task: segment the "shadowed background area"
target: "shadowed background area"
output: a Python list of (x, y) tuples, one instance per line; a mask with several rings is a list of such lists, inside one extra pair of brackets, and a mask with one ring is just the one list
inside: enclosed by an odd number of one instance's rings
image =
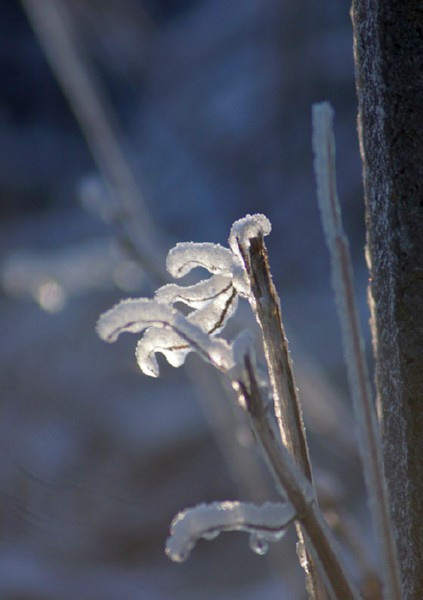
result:
[[(352, 40), (347, 3), (264, 0), (102, 0), (68, 1), (82, 55), (100, 82), (121, 132), (118, 138), (154, 227), (118, 207), (99, 177), (94, 160), (20, 4), (11, 0), (2, 2), (0, 25), (0, 203), (1, 293), (0, 499), (3, 509), (0, 524), (0, 596), (8, 600), (103, 600), (219, 598), (236, 599), (304, 598), (303, 578), (296, 561), (293, 536), (288, 536), (264, 558), (253, 555), (244, 534), (225, 534), (212, 543), (200, 543), (187, 563), (175, 566), (162, 553), (171, 518), (181, 509), (205, 501), (237, 499), (261, 501), (277, 498), (245, 425), (214, 372), (189, 356), (186, 369), (173, 370), (160, 360), (161, 378), (155, 381), (140, 374), (133, 355), (136, 339), (131, 335), (108, 347), (94, 334), (97, 316), (123, 297), (153, 294), (151, 266), (132, 244), (150, 239), (160, 248), (151, 260), (161, 269), (164, 254), (178, 241), (212, 241), (225, 244), (232, 222), (248, 213), (264, 212), (274, 227), (267, 241), (274, 280), (279, 291), (307, 425), (311, 436), (311, 454), (319, 482), (332, 504), (341, 503), (366, 529), (367, 521), (342, 368), (342, 354), (329, 277), (329, 263), (318, 215), (311, 156), (311, 103), (327, 98), (335, 107), (339, 189), (356, 270), (357, 300), (366, 321), (363, 209), (359, 155), (356, 135)], [(254, 325), (247, 306), (242, 305), (228, 335)]]

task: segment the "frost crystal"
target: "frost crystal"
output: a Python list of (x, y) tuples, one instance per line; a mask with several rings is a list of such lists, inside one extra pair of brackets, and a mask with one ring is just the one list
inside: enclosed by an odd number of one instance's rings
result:
[(250, 533), (250, 546), (257, 554), (263, 554), (267, 551), (268, 543), (279, 541), (285, 533), (288, 526), (295, 517), (295, 511), (290, 504), (274, 503), (266, 503), (262, 506), (234, 501), (229, 501), (220, 503), (204, 504), (182, 511), (176, 516), (171, 525), (171, 535), (166, 542), (166, 554), (173, 560), (179, 562), (186, 560), (199, 538), (213, 539), (224, 531), (244, 531)]

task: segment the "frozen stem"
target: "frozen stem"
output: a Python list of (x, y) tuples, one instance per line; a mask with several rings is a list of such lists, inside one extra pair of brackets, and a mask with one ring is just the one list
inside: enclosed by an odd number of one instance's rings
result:
[[(250, 304), (262, 331), (263, 345), (268, 369), (276, 416), (282, 440), (296, 463), (309, 481), (312, 482), (312, 473), (300, 403), (294, 378), (288, 345), (283, 324), (280, 303), (270, 272), (267, 252), (262, 233), (251, 228), (247, 219), (236, 222), (232, 229), (232, 246), (236, 244), (250, 287)], [(306, 552), (304, 565), (307, 576), (307, 588), (311, 596), (318, 599), (326, 597), (321, 585), (312, 557)], [(300, 545), (304, 543), (301, 528), (296, 527)]]
[(302, 416), (302, 412), (296, 388), (288, 346), (288, 342), (284, 330), (279, 299), (271, 277), (266, 247), (262, 236), (249, 238), (249, 244), (238, 238), (239, 249), (244, 262), (244, 266), (251, 286), (252, 307), (261, 328), (264, 348), (275, 406), (275, 410), (283, 441), (298, 465), (307, 478), (312, 482), (312, 475)]
[(330, 530), (323, 518), (317, 503), (313, 486), (294, 461), (286, 448), (275, 433), (268, 416), (265, 403), (260, 391), (249, 354), (245, 354), (244, 361), (243, 378), (232, 383), (240, 403), (245, 405), (253, 429), (265, 453), (266, 457), (279, 484), (284, 488), (287, 498), (296, 511), (296, 517), (301, 524), (305, 539), (310, 543), (313, 556), (317, 556), (318, 564), (322, 567), (324, 574), (324, 580), (332, 591), (334, 597), (344, 600), (360, 600), (360, 595), (341, 563), (339, 550)]
[(389, 505), (381, 452), (381, 439), (375, 411), (364, 353), (361, 331), (354, 296), (353, 277), (348, 242), (343, 229), (340, 206), (337, 194), (335, 168), (335, 144), (333, 130), (333, 110), (329, 104), (325, 102), (313, 106), (313, 142), (318, 200), (327, 243), (331, 257), (332, 277), (341, 329), (350, 389), (352, 393), (359, 445), (370, 502), (370, 508), (378, 544), (382, 571), (382, 583), (386, 600), (398, 600), (402, 598), (398, 564), (389, 510)]

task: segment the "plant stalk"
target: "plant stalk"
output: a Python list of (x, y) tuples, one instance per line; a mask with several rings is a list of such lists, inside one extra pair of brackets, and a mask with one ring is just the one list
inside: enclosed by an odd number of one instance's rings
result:
[(310, 481), (302, 473), (270, 423), (267, 411), (256, 378), (250, 357), (246, 354), (243, 380), (234, 382), (233, 386), (241, 404), (245, 405), (254, 431), (263, 448), (266, 457), (278, 482), (284, 489), (288, 499), (294, 507), (304, 532), (306, 540), (310, 542), (319, 562), (324, 570), (325, 578), (329, 583), (334, 597), (343, 600), (359, 600), (361, 596), (341, 563), (339, 550), (329, 528), (324, 520), (317, 503), (313, 487)]
[[(287, 340), (283, 324), (280, 302), (271, 276), (266, 246), (261, 235), (249, 239), (247, 244), (238, 239), (238, 246), (250, 284), (251, 290), (250, 304), (262, 331), (262, 338), (274, 403), (275, 412), (281, 438), (297, 465), (309, 481), (313, 484), (313, 479), (300, 402), (297, 392)], [(306, 585), (309, 595), (316, 600), (325, 600), (327, 596), (312, 557), (308, 551), (301, 528), (297, 525), (297, 533), (300, 545), (298, 550), (305, 549), (305, 559)]]
[(382, 443), (373, 402), (358, 314), (355, 302), (352, 267), (347, 239), (343, 229), (340, 206), (337, 194), (335, 171), (335, 144), (332, 125), (333, 119), (333, 110), (327, 102), (313, 106), (313, 140), (318, 196), (322, 220), (331, 257), (332, 277), (341, 329), (350, 389), (353, 397), (353, 403), (360, 451), (369, 498), (370, 509), (379, 549), (383, 590), (386, 600), (398, 600), (402, 598), (399, 570), (390, 514), (387, 488), (385, 482), (382, 455)]

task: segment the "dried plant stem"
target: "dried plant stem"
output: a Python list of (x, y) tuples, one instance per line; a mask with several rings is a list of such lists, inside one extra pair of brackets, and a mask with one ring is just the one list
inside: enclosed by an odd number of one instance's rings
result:
[(275, 411), (284, 445), (288, 448), (294, 460), (307, 478), (312, 482), (312, 472), (306, 440), (301, 408), (294, 379), (287, 341), (283, 325), (279, 299), (271, 277), (266, 248), (262, 237), (250, 238), (248, 246), (238, 240), (239, 248), (244, 262), (244, 266), (250, 282), (252, 298), (251, 305), (261, 329), (264, 349), (275, 406)]
[(397, 558), (389, 510), (388, 497), (383, 468), (381, 440), (374, 407), (364, 353), (361, 332), (354, 296), (352, 269), (347, 240), (343, 230), (339, 201), (337, 196), (335, 170), (335, 146), (332, 123), (333, 119), (333, 110), (327, 102), (313, 106), (313, 142), (319, 204), (328, 247), (331, 255), (332, 275), (341, 329), (350, 386), (352, 393), (359, 440), (359, 444), (370, 501), (370, 507), (379, 548), (382, 571), (382, 582), (385, 600), (400, 600), (402, 596)]
[(120, 136), (112, 108), (109, 103), (101, 85), (87, 58), (82, 51), (70, 10), (64, 0), (22, 0), (22, 4), (49, 62), (54, 74), (76, 117), (97, 165), (114, 198), (120, 204), (120, 220), (126, 229), (131, 230), (125, 243), (145, 268), (161, 282), (168, 279), (160, 265), (165, 261), (160, 261), (161, 249), (158, 242), (160, 238), (144, 204), (141, 192), (120, 144)]
[[(247, 245), (238, 238), (238, 245), (251, 286), (251, 305), (261, 329), (264, 349), (274, 401), (275, 412), (282, 440), (296, 463), (308, 480), (312, 483), (312, 473), (305, 433), (300, 402), (298, 396), (286, 337), (282, 320), (280, 302), (271, 275), (268, 261), (267, 250), (262, 236), (251, 238)], [(315, 565), (307, 550), (307, 563), (305, 567), (307, 578), (307, 589), (311, 597), (323, 600), (326, 596)], [(297, 531), (301, 547), (304, 543), (301, 527), (297, 526)]]
[(277, 480), (284, 489), (288, 499), (295, 508), (298, 520), (301, 524), (304, 531), (306, 540), (310, 542), (313, 550), (313, 555), (317, 556), (325, 575), (325, 579), (329, 584), (335, 598), (345, 600), (360, 600), (360, 595), (341, 563), (338, 549), (329, 528), (324, 520), (317, 503), (313, 486), (300, 470), (270, 424), (268, 415), (249, 356), (245, 357), (245, 373), (244, 380), (234, 382), (233, 386), (241, 403), (245, 405), (254, 431), (263, 448), (267, 459)]

